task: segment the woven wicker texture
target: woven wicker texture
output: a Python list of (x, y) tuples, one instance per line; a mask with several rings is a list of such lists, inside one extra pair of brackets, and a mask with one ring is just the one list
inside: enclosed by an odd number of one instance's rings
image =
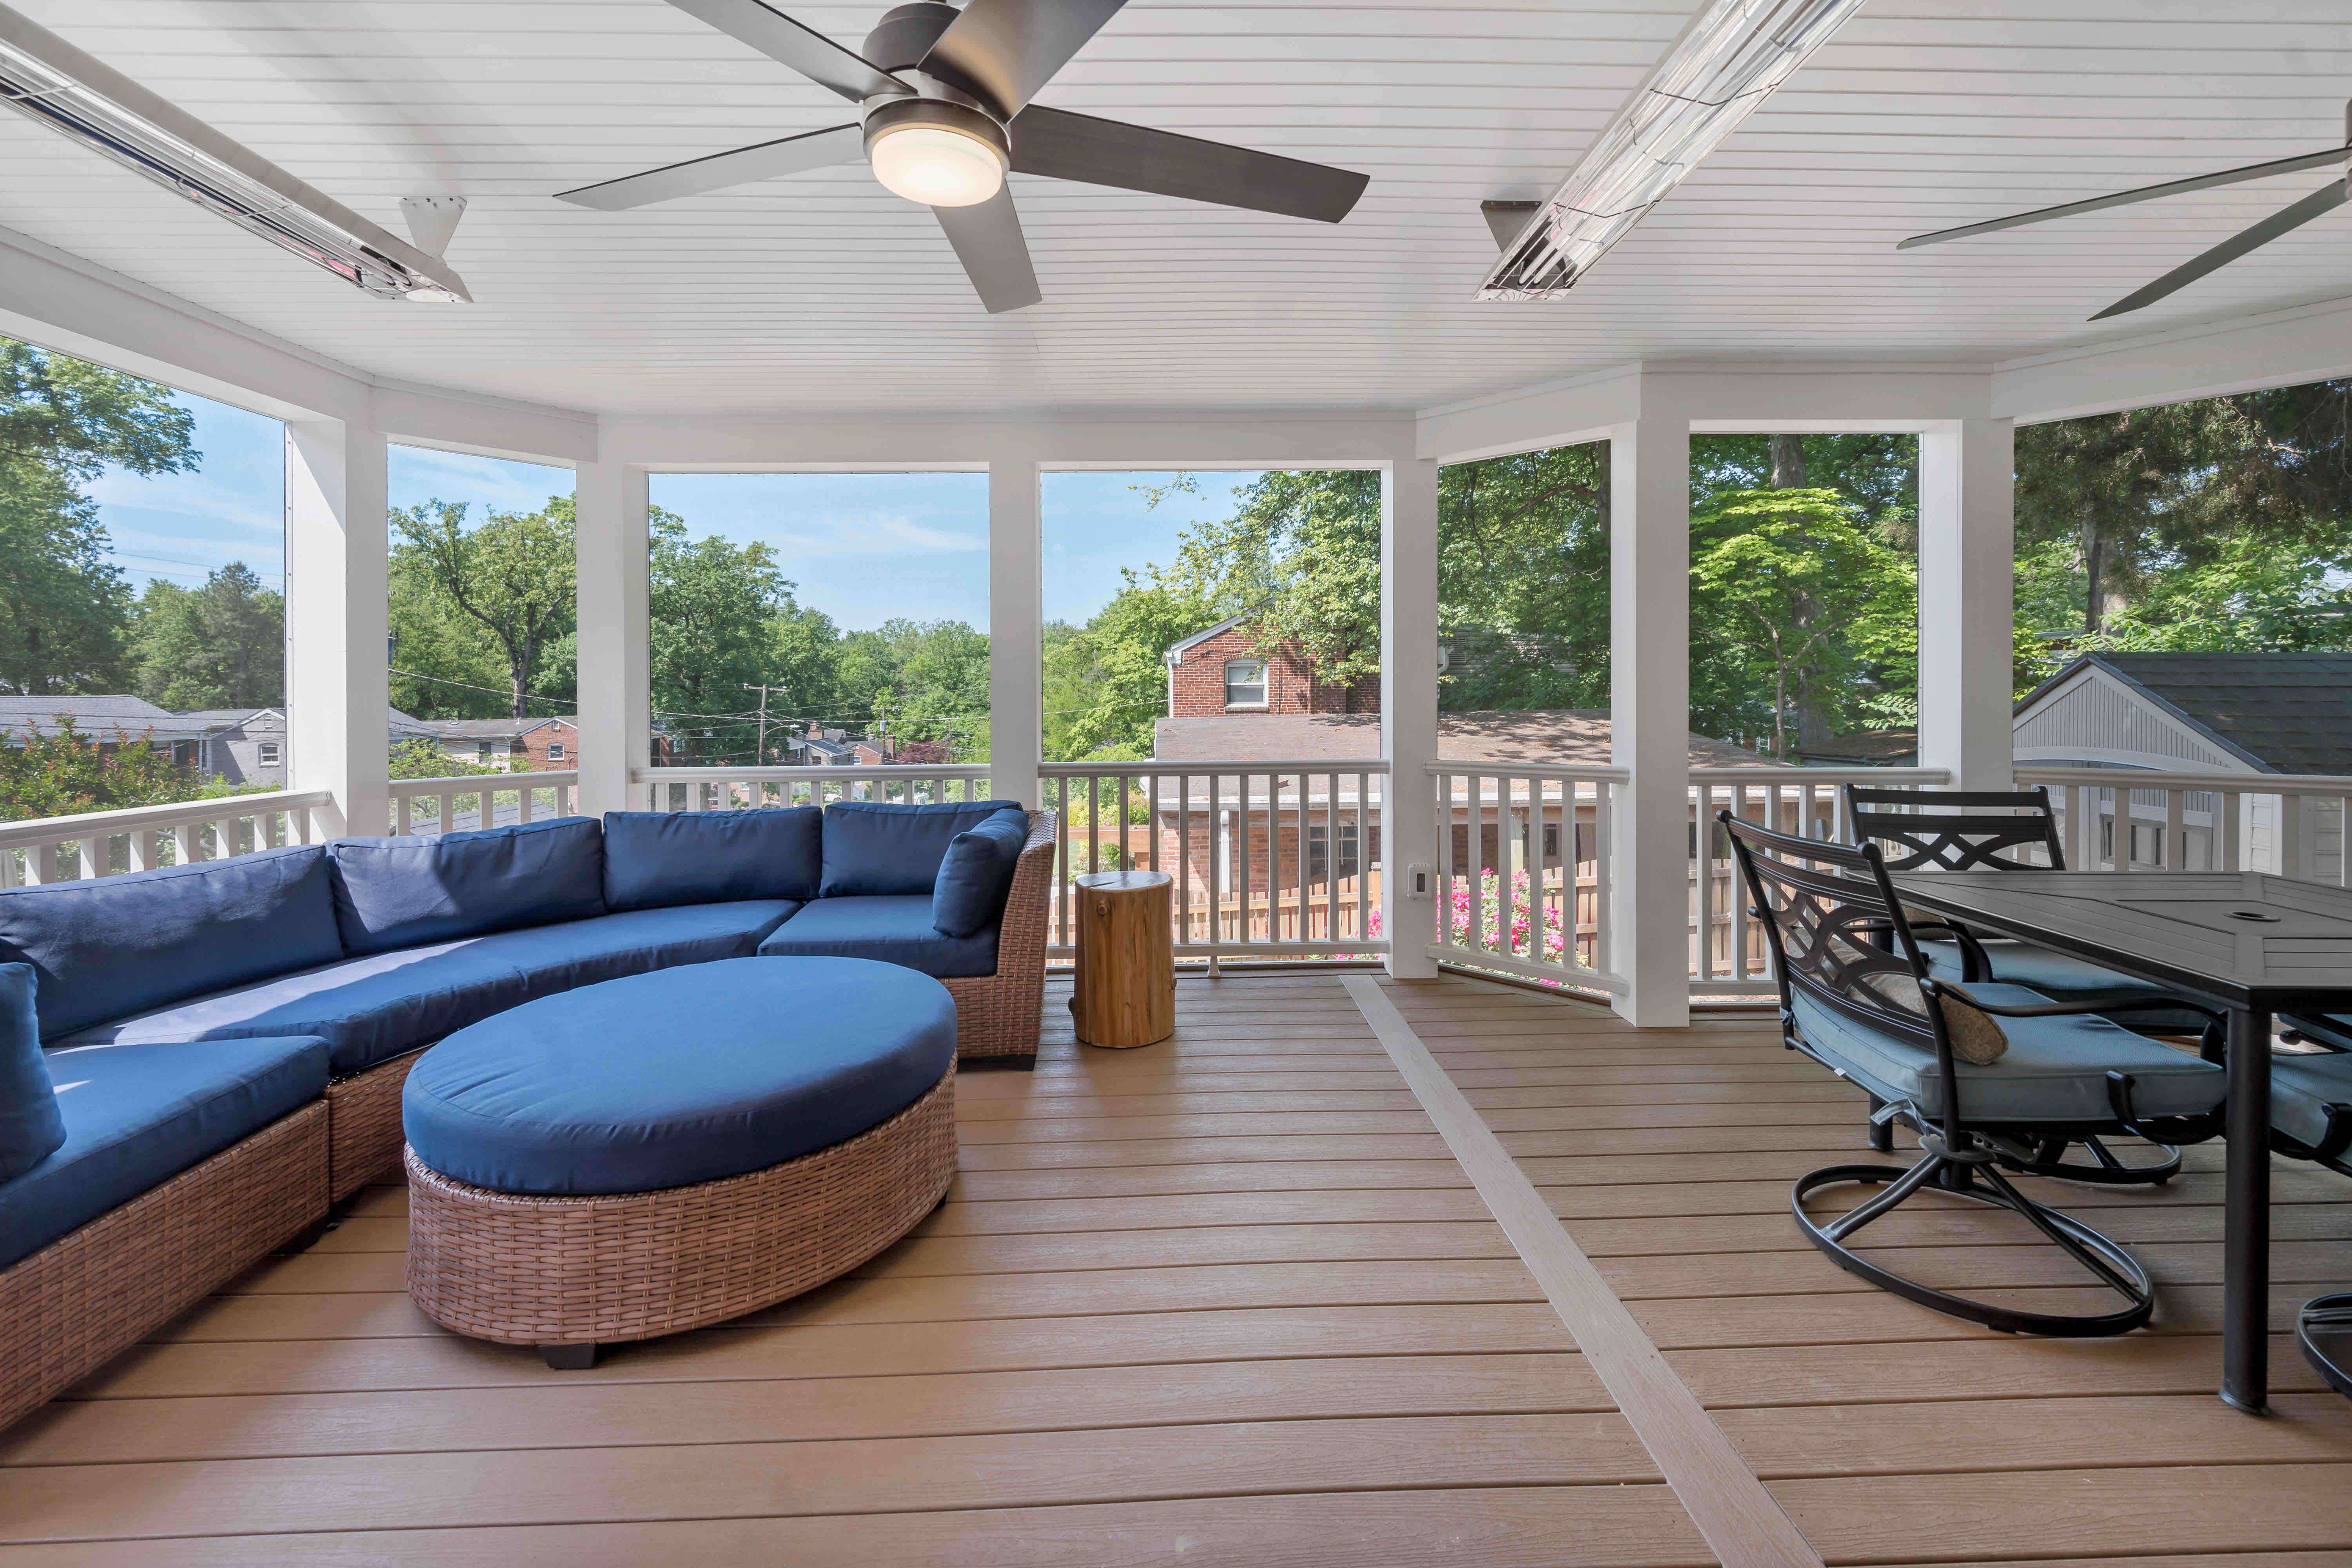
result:
[(893, 1118), (844, 1142), (761, 1171), (681, 1188), (613, 1196), (534, 1196), (497, 1193), (441, 1176), (407, 1150), (410, 1223), (406, 1277), (411, 1298), (429, 1318), (459, 1334), (509, 1344), (613, 1343), (680, 1331), (736, 1317), (807, 1290), (856, 1267), (899, 1238), (940, 1202), (956, 1173), (953, 1066), (932, 1089)]
[(1058, 823), (1053, 812), (1031, 813), (1029, 833), (1008, 898), (1000, 935), (996, 973), (990, 976), (943, 980), (958, 1006), (958, 1058), (1034, 1056), (1038, 1048), (1053, 855)]
[(331, 1153), (331, 1202), (339, 1203), (399, 1166), (404, 1144), (402, 1117), (402, 1095), (405, 1079), (424, 1053), (420, 1049), (331, 1084), (326, 1091)]
[(327, 1213), (328, 1113), (323, 1103), (313, 1102), (0, 1272), (0, 1427), (5, 1427), (132, 1345)]

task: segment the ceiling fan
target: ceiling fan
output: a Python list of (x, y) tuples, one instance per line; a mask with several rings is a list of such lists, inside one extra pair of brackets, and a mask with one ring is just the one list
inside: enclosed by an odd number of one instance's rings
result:
[[(2352, 161), (2352, 104), (2347, 104), (2344, 146), (2153, 185), (1910, 237), (1897, 243), (1899, 250), (2215, 187)], [(2134, 311), (2147, 306), (2352, 199), (2352, 166), (2342, 176), (2214, 247), (2089, 318), (2095, 321)]]
[(975, 0), (961, 8), (935, 0), (896, 5), (854, 53), (758, 0), (668, 0), (671, 4), (862, 106), (862, 121), (787, 137), (560, 193), (560, 200), (614, 212), (865, 158), (887, 190), (931, 208), (989, 312), (1020, 310), (1043, 299), (1005, 176), (1013, 171), (1335, 223), (1347, 216), (1369, 182), (1364, 174), (1045, 107), (1031, 100), (1126, 0)]

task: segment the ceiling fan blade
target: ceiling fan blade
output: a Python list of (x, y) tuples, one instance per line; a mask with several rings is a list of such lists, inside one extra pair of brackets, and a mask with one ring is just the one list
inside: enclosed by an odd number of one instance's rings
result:
[(927, 71), (939, 62), (980, 89), (1009, 117), (1020, 113), (1037, 91), (1120, 9), (1127, 0), (972, 0), (933, 44), (922, 65)]
[(1013, 167), (1020, 172), (1333, 223), (1345, 219), (1369, 183), (1364, 174), (1177, 134), (1032, 105), (1012, 124)]
[(1902, 250), (2163, 197), (2343, 163), (2352, 156), (2352, 146), (2337, 148), (2148, 186), (1910, 237), (1898, 242), (1895, 248)]
[(601, 211), (620, 211), (857, 160), (865, 156), (862, 126), (853, 123), (718, 153), (561, 193), (556, 199)]
[(2095, 321), (2136, 310), (2152, 303), (2347, 202), (2347, 182), (2336, 179), (2325, 186), (2208, 250), (2193, 259), (2090, 318)]
[(912, 95), (915, 89), (855, 53), (757, 0), (668, 0), (675, 6), (854, 101), (879, 95)]
[(932, 208), (987, 310), (992, 314), (1021, 310), (1043, 300), (1008, 184), (989, 202), (966, 206)]

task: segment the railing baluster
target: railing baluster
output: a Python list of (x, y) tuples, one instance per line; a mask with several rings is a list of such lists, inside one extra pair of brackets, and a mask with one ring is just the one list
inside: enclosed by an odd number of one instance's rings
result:
[(1176, 875), (1179, 899), (1179, 946), (1191, 945), (1192, 940), (1192, 891), (1191, 872), (1192, 854), (1192, 773), (1174, 774), (1178, 791), (1177, 819), (1178, 823)]
[(1695, 786), (1696, 799), (1692, 827), (1695, 887), (1696, 974), (1704, 983), (1714, 978), (1713, 860), (1712, 784), (1702, 784)]
[[(1355, 935), (1359, 941), (1370, 940), (1370, 881), (1375, 860), (1369, 825), (1369, 784), (1371, 774), (1360, 771), (1356, 775), (1357, 879), (1357, 913)], [(1444, 827), (1445, 818), (1442, 812), (1440, 817), (1441, 830), (1450, 841), (1450, 832)], [(1401, 940), (1397, 933), (1389, 933), (1392, 940)]]

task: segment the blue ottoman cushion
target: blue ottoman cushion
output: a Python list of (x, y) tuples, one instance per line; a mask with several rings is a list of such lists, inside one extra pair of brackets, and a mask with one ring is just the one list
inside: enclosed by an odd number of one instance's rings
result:
[(327, 846), (333, 874), (334, 910), (343, 945), (352, 954), (375, 952), (525, 926), (604, 915), (602, 826), (595, 819), (567, 818), (434, 837), (345, 838)]
[(994, 922), (966, 937), (950, 937), (933, 925), (933, 899), (928, 895), (904, 895), (893, 897), (845, 897), (823, 899), (808, 905), (758, 946), (762, 956), (833, 956), (869, 958), (904, 966), (940, 979), (985, 976), (995, 973), (1000, 922)]
[(0, 1186), (0, 1268), (13, 1263), (320, 1097), (328, 1079), (326, 1046), (316, 1038), (273, 1038), (54, 1049), (47, 1059), (67, 1134), (64, 1143), (34, 1168)]
[(636, 975), (537, 1000), (459, 1031), (426, 1053), (405, 1080), (403, 1120), (407, 1141), (425, 1165), (456, 1180), (500, 1192), (553, 1194), (626, 1194), (684, 1186), (762, 1169), (842, 1142), (891, 1118), (933, 1088), (954, 1062), (955, 1005), (943, 986), (894, 966), (858, 959), (812, 959), (785, 963), (751, 958)]
[(67, 1134), (39, 1039), (35, 1005), (36, 975), (28, 964), (0, 964), (0, 1183), (9, 1180), (34, 1167), (63, 1143)]
[(950, 843), (957, 836), (979, 826), (999, 811), (1022, 809), (1016, 801), (995, 801), (917, 805), (839, 801), (826, 807), (823, 816), (821, 897), (931, 895)]
[(607, 813), (604, 817), (604, 901), (613, 910), (767, 899), (806, 900), (817, 897), (821, 873), (822, 812), (814, 806), (701, 812)]
[(38, 974), (37, 999), (43, 1038), (52, 1041), (92, 1024), (247, 982), (341, 958), (325, 849), (299, 845), (230, 858), (75, 882), (0, 891), (0, 962), (28, 962)]

